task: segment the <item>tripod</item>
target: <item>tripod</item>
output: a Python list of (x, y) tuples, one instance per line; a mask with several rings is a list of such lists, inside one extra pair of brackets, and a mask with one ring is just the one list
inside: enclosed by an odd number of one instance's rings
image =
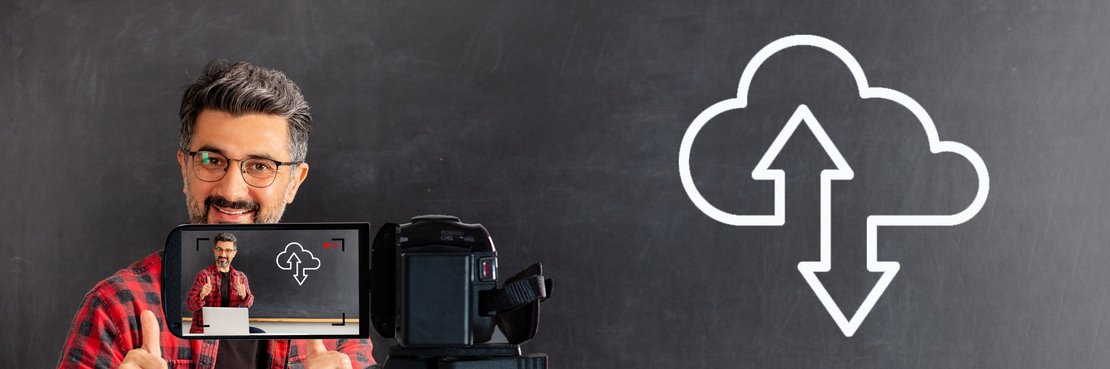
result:
[(522, 355), (519, 345), (503, 344), (494, 345), (481, 345), (462, 347), (409, 348), (396, 345), (391, 347), (389, 354), (382, 368), (387, 369), (547, 369), (547, 354), (536, 354)]

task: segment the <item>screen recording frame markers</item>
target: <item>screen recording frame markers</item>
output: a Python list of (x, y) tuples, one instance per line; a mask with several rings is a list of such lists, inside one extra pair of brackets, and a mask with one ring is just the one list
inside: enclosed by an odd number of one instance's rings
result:
[[(162, 278), (162, 298), (167, 328), (177, 337), (196, 339), (368, 338), (370, 334), (369, 295), (370, 223), (286, 223), (282, 224), (224, 224), (182, 225), (173, 229), (167, 237)], [(224, 322), (224, 316), (203, 317), (203, 333), (190, 333), (191, 325), (196, 321), (190, 308), (190, 295), (195, 308), (205, 304), (200, 301), (232, 301), (240, 306), (226, 306), (236, 313), (227, 315), (236, 323), (240, 323), (242, 313), (234, 308), (245, 308), (249, 315), (249, 331), (228, 332), (210, 325)], [(217, 250), (217, 238), (227, 238), (224, 233), (231, 234), (235, 242), (222, 243)], [(203, 300), (199, 291), (224, 295)], [(223, 311), (206, 307), (209, 314)], [(216, 277), (219, 271), (226, 272), (225, 277)], [(214, 281), (224, 282), (221, 290)], [(219, 264), (226, 261), (230, 268)]]

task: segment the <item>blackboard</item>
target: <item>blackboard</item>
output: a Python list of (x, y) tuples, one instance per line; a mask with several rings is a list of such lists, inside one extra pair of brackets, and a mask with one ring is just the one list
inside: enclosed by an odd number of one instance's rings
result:
[[(554, 367), (591, 368), (1090, 368), (1109, 367), (1110, 223), (1108, 94), (1110, 5), (1103, 1), (899, 2), (821, 1), (572, 1), (170, 2), (13, 1), (0, 2), (0, 149), (6, 158), (0, 180), (0, 263), (8, 281), (0, 291), (0, 361), (13, 368), (53, 366), (83, 294), (96, 282), (161, 247), (167, 231), (186, 220), (177, 162), (177, 115), (182, 89), (210, 59), (244, 60), (285, 71), (304, 90), (315, 120), (308, 157), (312, 171), (282, 220), (402, 222), (417, 214), (444, 213), (487, 226), (498, 249), (502, 276), (540, 260), (557, 287), (544, 308), (537, 338), (523, 350), (548, 353)], [(737, 97), (743, 70), (762, 49), (790, 35), (814, 35), (830, 40), (852, 55), (870, 85), (900, 92), (920, 105), (934, 124), (938, 138), (972, 147), (989, 172), (989, 194), (978, 213), (956, 226), (880, 227), (875, 260), (898, 262), (900, 268), (851, 338), (846, 336), (797, 267), (821, 258), (821, 171), (836, 167), (810, 129), (800, 129), (770, 168), (785, 170), (783, 226), (732, 226), (713, 220), (693, 204), (679, 173), (679, 147), (693, 121), (713, 104)], [(880, 278), (867, 270), (867, 216), (887, 214), (953, 214), (976, 199), (977, 171), (959, 155), (930, 153), (921, 120), (900, 104), (861, 98), (849, 67), (831, 52), (797, 46), (771, 56), (752, 80), (748, 107), (726, 111), (706, 125), (691, 149), (691, 177), (708, 202), (733, 214), (772, 214), (776, 189), (770, 181), (752, 180), (751, 172), (800, 104), (805, 104), (855, 173), (854, 179), (830, 181), (831, 272), (819, 276), (829, 295), (848, 312), (861, 304)], [(375, 356), (381, 361), (392, 341), (375, 337)]]

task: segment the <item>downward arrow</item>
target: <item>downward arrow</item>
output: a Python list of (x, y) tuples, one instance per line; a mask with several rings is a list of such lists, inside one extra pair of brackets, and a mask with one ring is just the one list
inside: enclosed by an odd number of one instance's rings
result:
[(770, 165), (777, 158), (785, 144), (803, 123), (813, 134), (837, 169), (826, 169), (821, 171), (820, 180), (820, 259), (816, 261), (803, 261), (798, 263), (798, 270), (844, 334), (849, 337), (854, 334), (899, 270), (899, 264), (895, 262), (882, 262), (877, 260), (875, 233), (877, 228), (870, 225), (872, 218), (868, 218), (867, 269), (871, 272), (882, 273), (879, 280), (849, 320), (846, 315), (840, 308), (817, 277), (816, 273), (830, 272), (832, 266), (831, 249), (831, 185), (833, 180), (850, 180), (855, 177), (853, 171), (806, 105), (800, 105), (752, 172), (755, 178), (757, 173), (782, 179), (785, 175), (784, 171), (776, 169), (769, 169)]

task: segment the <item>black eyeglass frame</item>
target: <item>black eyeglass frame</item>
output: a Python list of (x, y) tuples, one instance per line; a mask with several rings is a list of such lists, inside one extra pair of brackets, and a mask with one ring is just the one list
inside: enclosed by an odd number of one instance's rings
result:
[[(244, 182), (251, 187), (260, 188), (265, 188), (270, 186), (276, 181), (277, 173), (282, 165), (292, 167), (299, 164), (303, 164), (305, 161), (282, 162), (274, 159), (264, 158), (231, 159), (220, 153), (207, 150), (196, 151), (184, 150), (180, 150), (189, 157), (188, 164), (192, 167), (196, 154), (203, 152), (209, 152), (220, 156), (229, 161), (239, 161), (239, 170), (243, 177)], [(251, 160), (265, 160), (275, 163), (275, 175), (271, 178), (270, 182), (264, 186), (258, 186), (250, 183), (246, 178), (248, 175), (244, 166), (245, 162)], [(197, 179), (206, 182), (217, 182), (221, 180), (226, 176), (228, 171), (231, 167), (229, 163), (224, 169), (223, 173), (219, 178), (212, 180), (207, 180), (202, 178), (197, 174), (195, 166), (191, 171)]]

